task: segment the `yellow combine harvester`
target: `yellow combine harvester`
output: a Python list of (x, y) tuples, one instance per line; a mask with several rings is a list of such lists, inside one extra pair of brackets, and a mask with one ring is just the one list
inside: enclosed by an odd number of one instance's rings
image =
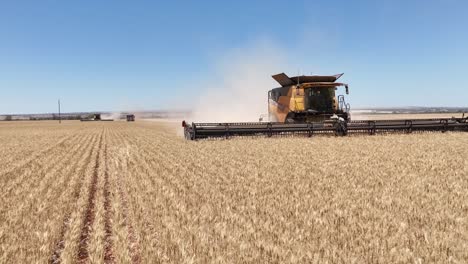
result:
[(269, 113), (269, 121), (275, 122), (294, 123), (299, 123), (314, 122), (328, 120), (333, 116), (341, 117), (346, 121), (350, 120), (349, 107), (346, 103), (343, 95), (336, 96), (336, 91), (340, 86), (344, 86), (346, 90), (346, 94), (349, 94), (348, 85), (343, 83), (336, 82), (343, 74), (328, 76), (298, 76), (290, 78), (283, 73), (271, 76), (282, 86), (268, 91)]
[(340, 136), (344, 136), (350, 133), (366, 133), (372, 135), (379, 132), (386, 132), (401, 131), (407, 133), (422, 131), (468, 131), (468, 117), (456, 118), (428, 119), (377, 120), (351, 121), (350, 106), (346, 103), (343, 95), (336, 95), (336, 91), (341, 86), (345, 87), (346, 95), (350, 92), (347, 84), (336, 82), (343, 74), (327, 76), (303, 76), (289, 77), (283, 73), (271, 76), (282, 86), (268, 91), (268, 121), (264, 122), (222, 123), (192, 123), (182, 122), (186, 139), (192, 140), (210, 138), (227, 138), (237, 136), (265, 136), (300, 134), (310, 136), (317, 134), (330, 134)]

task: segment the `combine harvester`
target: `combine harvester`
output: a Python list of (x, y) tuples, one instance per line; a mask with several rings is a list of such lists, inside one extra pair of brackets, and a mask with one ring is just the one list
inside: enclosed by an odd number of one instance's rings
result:
[(127, 114), (126, 117), (126, 121), (129, 122), (134, 122), (135, 120), (135, 115), (133, 114)]
[(112, 119), (103, 119), (101, 118), (101, 114), (92, 114), (90, 115), (85, 118), (80, 119), (80, 121), (84, 122), (87, 121), (115, 121)]
[(336, 82), (343, 74), (328, 76), (304, 76), (288, 77), (285, 73), (271, 76), (282, 86), (268, 91), (268, 121), (264, 122), (262, 117), (259, 122), (231, 123), (192, 123), (182, 122), (186, 139), (193, 140), (211, 138), (227, 138), (241, 136), (257, 136), (292, 135), (301, 134), (310, 137), (317, 134), (324, 134), (340, 136), (357, 133), (373, 135), (377, 133), (388, 132), (401, 132), (408, 133), (426, 131), (468, 131), (468, 117), (456, 118), (421, 119), (379, 120), (367, 120), (351, 121), (350, 105), (346, 103), (343, 95), (336, 95), (337, 87), (345, 87), (346, 94), (349, 94), (348, 84)]

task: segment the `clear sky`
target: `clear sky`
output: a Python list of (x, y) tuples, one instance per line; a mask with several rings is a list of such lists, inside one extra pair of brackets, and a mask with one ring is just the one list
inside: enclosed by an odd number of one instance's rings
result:
[[(217, 87), (222, 95), (223, 78), (243, 72), (239, 69), (247, 65), (249, 70), (260, 73), (271, 82), (256, 88), (263, 93), (275, 85), (266, 71), (272, 62), (276, 65), (272, 69), (291, 74), (332, 74), (344, 72), (343, 81), (349, 82), (351, 93), (348, 100), (355, 107), (378, 106), (468, 106), (468, 1), (460, 0), (399, 1), (395, 0), (329, 1), (104, 1), (15, 0), (0, 2), (0, 113), (23, 113), (52, 112), (56, 110), (56, 100), (61, 97), (64, 111), (129, 110), (176, 108), (189, 108), (203, 92), (205, 86)], [(225, 70), (232, 60), (234, 71)]]

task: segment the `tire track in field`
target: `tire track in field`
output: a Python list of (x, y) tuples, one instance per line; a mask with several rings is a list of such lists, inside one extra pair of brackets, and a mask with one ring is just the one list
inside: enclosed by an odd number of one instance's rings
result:
[[(147, 159), (147, 157), (150, 157), (162, 155), (161, 153), (151, 153), (146, 151), (146, 147), (140, 148), (139, 149), (144, 151), (143, 153), (141, 152), (136, 153), (130, 157), (128, 161), (136, 166), (133, 168), (143, 177), (149, 179), (151, 183), (150, 189), (154, 188), (159, 180), (163, 180), (158, 177), (152, 177), (151, 173), (154, 163)], [(174, 257), (166, 254), (178, 254), (174, 252), (178, 252), (182, 256), (185, 249), (179, 249), (180, 245), (178, 241), (172, 237), (164, 242), (167, 245), (159, 245), (163, 251), (159, 252), (169, 259)], [(126, 134), (123, 141), (129, 142), (128, 138), (132, 138), (132, 144), (140, 147), (145, 146), (151, 145), (149, 141), (141, 141), (141, 133), (138, 139), (132, 136), (132, 134)], [(166, 200), (166, 205), (170, 205), (172, 210), (180, 212), (180, 206), (172, 200)], [(132, 174), (132, 179), (136, 180), (136, 185), (138, 190), (143, 190), (144, 188), (148, 188), (148, 186), (142, 186), (140, 182), (134, 178), (136, 176)], [(172, 234), (177, 234), (172, 230), (173, 227), (168, 226), (161, 222), (162, 228), (172, 231), (168, 231)], [(143, 222), (146, 228), (153, 228), (152, 222), (148, 222), (146, 217)], [(167, 252), (168, 248), (172, 248), (171, 252)], [(171, 188), (172, 190), (176, 190), (176, 188)], [(179, 229), (184, 227), (178, 227)], [(189, 220), (185, 217), (184, 219)], [(180, 213), (183, 215), (185, 213)]]
[[(67, 231), (70, 226), (69, 222), (74, 208), (71, 208), (64, 218), (62, 222), (63, 223), (61, 228), (60, 237), (58, 241), (55, 245), (50, 262), (56, 264), (61, 262), (60, 256), (64, 248), (65, 244), (64, 238)], [(76, 185), (73, 191), (72, 195), (73, 203), (71, 204), (75, 204), (78, 202), (80, 191), (85, 180), (86, 173), (85, 175), (86, 166), (80, 169), (81, 176)], [(86, 160), (85, 164), (89, 164), (93, 155), (94, 149), (95, 148), (91, 147), (89, 156), (84, 160)], [(95, 136), (91, 142), (91, 145), (93, 145), (99, 140)]]
[(129, 208), (127, 195), (125, 193), (122, 189), (121, 185), (124, 183), (120, 182), (119, 185), (119, 193), (122, 200), (122, 205), (123, 209), (122, 213), (125, 220), (124, 223), (127, 227), (128, 232), (128, 236), (127, 236), (130, 243), (128, 246), (128, 249), (130, 253), (132, 261), (132, 263), (140, 263), (141, 259), (141, 257), (139, 253), (139, 245), (136, 237), (135, 232), (133, 225), (129, 220), (129, 216), (128, 209)]
[(108, 155), (107, 142), (104, 150), (105, 164), (105, 170), (104, 193), (104, 200), (105, 220), (104, 225), (105, 235), (104, 258), (104, 263), (114, 263), (114, 257), (112, 249), (112, 229), (110, 221), (112, 216), (111, 215), (111, 207), (110, 196), (109, 183), (108, 160)]
[(102, 144), (103, 138), (103, 134), (102, 132), (99, 144), (98, 151), (96, 158), (92, 179), (89, 187), (89, 191), (87, 207), (84, 218), (79, 239), (77, 262), (80, 263), (86, 263), (89, 257), (88, 245), (89, 239), (95, 216), (94, 214), (95, 208), (95, 200), (97, 188), (97, 184), (99, 172), (99, 162), (101, 155)]
[[(141, 263), (141, 258), (138, 240), (135, 234), (135, 230), (129, 215), (129, 208), (127, 195), (122, 186), (126, 183), (122, 179), (122, 177), (118, 177), (118, 190), (122, 203), (122, 214), (124, 219), (124, 224), (127, 228), (128, 232), (127, 236), (129, 243), (128, 248), (132, 262), (133, 263)], [(119, 142), (123, 142), (127, 147), (129, 141), (119, 133), (117, 137), (120, 138)], [(128, 159), (126, 159), (120, 162), (125, 162), (127, 168)]]

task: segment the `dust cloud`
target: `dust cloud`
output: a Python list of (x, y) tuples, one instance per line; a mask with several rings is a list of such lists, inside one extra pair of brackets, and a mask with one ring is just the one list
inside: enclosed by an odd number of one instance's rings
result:
[(101, 118), (104, 119), (108, 119), (119, 120), (121, 117), (121, 113), (119, 112), (110, 112), (112, 113), (107, 113), (101, 114)]
[(279, 85), (270, 76), (274, 74), (286, 71), (286, 62), (283, 52), (277, 47), (266, 41), (262, 41), (245, 48), (240, 48), (227, 53), (225, 57), (221, 58), (216, 68), (215, 76), (219, 76), (217, 81), (206, 87), (199, 89), (202, 91), (192, 110), (192, 115), (187, 119), (194, 122), (225, 122), (258, 121), (260, 115), (267, 114), (267, 91)]

